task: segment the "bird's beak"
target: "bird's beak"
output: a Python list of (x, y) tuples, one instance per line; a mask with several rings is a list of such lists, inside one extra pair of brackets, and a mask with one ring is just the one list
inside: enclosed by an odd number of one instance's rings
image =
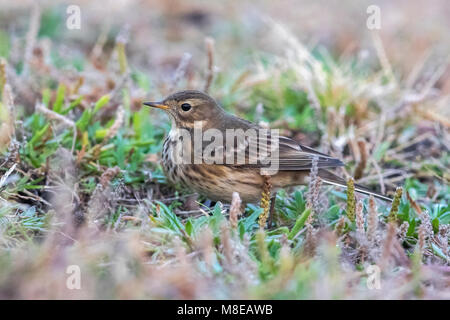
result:
[(153, 107), (165, 110), (168, 110), (170, 107), (160, 102), (144, 102), (143, 104), (147, 106)]

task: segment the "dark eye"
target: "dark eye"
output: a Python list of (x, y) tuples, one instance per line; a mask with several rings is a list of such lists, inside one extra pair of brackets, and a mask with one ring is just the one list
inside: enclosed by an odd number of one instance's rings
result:
[(181, 105), (181, 109), (184, 111), (189, 111), (191, 109), (191, 105), (188, 103), (184, 103)]

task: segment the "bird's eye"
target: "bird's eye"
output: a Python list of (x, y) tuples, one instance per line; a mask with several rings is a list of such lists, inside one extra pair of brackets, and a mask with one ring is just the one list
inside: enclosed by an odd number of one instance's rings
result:
[(188, 103), (184, 103), (181, 105), (181, 109), (184, 111), (189, 111), (191, 109), (191, 105)]

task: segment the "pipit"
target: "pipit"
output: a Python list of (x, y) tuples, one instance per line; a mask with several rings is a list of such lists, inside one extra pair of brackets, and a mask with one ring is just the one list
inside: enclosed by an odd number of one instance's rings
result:
[[(148, 106), (163, 109), (169, 114), (172, 121), (172, 128), (163, 145), (162, 158), (162, 166), (167, 178), (174, 183), (178, 183), (215, 201), (231, 202), (233, 192), (238, 192), (244, 203), (255, 203), (261, 199), (261, 193), (266, 181), (266, 177), (270, 175), (271, 192), (275, 193), (278, 189), (307, 183), (312, 167), (317, 168), (317, 175), (325, 183), (346, 187), (346, 181), (326, 169), (344, 166), (343, 162), (338, 159), (304, 146), (289, 138), (273, 134), (273, 130), (266, 130), (258, 125), (228, 113), (210, 96), (200, 91), (187, 90), (175, 93), (159, 102), (144, 102)], [(356, 191), (390, 201), (390, 199), (363, 186), (355, 185)], [(204, 136), (199, 140), (195, 135), (199, 128)]]

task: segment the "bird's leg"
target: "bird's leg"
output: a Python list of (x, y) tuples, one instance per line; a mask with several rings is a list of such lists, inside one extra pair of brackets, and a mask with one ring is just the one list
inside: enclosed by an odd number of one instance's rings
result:
[(272, 224), (273, 215), (274, 215), (275, 204), (277, 192), (276, 191), (272, 197), (271, 196), (270, 202), (270, 206), (268, 222), (268, 227), (270, 228)]
[(267, 220), (269, 216), (270, 206), (270, 198), (272, 186), (269, 175), (263, 175), (263, 186), (261, 200), (261, 208), (263, 208), (263, 212), (262, 213), (259, 217), (259, 225), (261, 229), (264, 229), (266, 225)]
[(247, 204), (246, 202), (242, 202), (240, 208), (241, 214), (244, 214), (245, 212), (246, 206), (247, 208)]

